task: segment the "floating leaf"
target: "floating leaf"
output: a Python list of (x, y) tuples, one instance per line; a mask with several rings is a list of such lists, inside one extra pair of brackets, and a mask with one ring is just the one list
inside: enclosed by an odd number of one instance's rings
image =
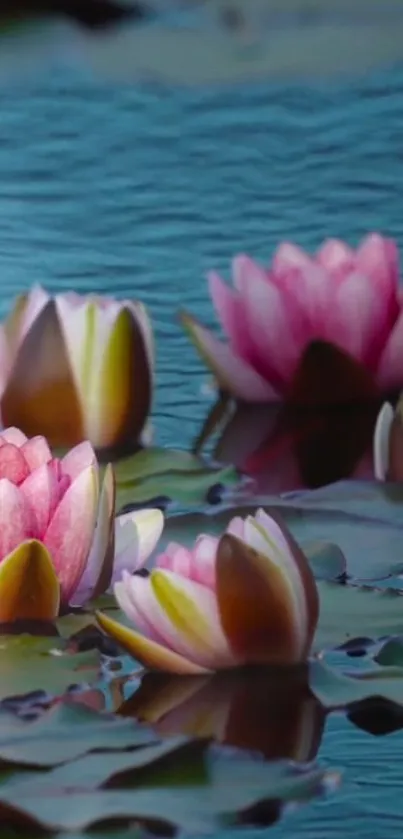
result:
[(72, 654), (66, 648), (64, 642), (56, 638), (38, 638), (27, 635), (18, 636), (0, 636), (0, 699), (25, 694), (39, 689), (54, 694), (61, 694), (72, 684), (95, 682), (99, 676), (100, 659), (97, 650)]
[(186, 451), (161, 448), (146, 448), (128, 458), (114, 463), (117, 480), (117, 509), (134, 504), (150, 502), (154, 498), (161, 498), (185, 504), (202, 504), (209, 500), (209, 493), (217, 484), (220, 488), (219, 501), (225, 488), (235, 486), (239, 483), (239, 474), (231, 465), (219, 468), (209, 466), (204, 460)]
[(320, 614), (318, 627), (314, 643), (314, 649), (320, 650), (337, 647), (352, 639), (365, 636), (374, 639), (389, 635), (403, 633), (403, 596), (394, 590), (378, 590), (370, 587), (346, 585), (324, 581), (320, 581), (318, 585), (320, 600)]
[[(9, 824), (23, 825), (31, 829), (40, 827), (50, 830), (84, 830), (94, 824), (114, 818), (162, 823), (195, 833), (215, 832), (221, 827), (239, 823), (239, 813), (248, 814), (259, 802), (305, 801), (326, 789), (326, 783), (331, 774), (317, 767), (298, 768), (292, 764), (281, 761), (269, 764), (232, 752), (228, 754), (215, 754), (208, 759), (207, 768), (208, 774), (205, 783), (194, 786), (175, 786), (134, 789), (76, 791), (69, 785), (65, 787), (49, 783), (42, 796), (33, 787), (29, 792), (25, 781), (0, 789), (0, 817)], [(25, 791), (21, 796), (20, 785)]]
[(330, 581), (344, 578), (347, 572), (347, 566), (346, 559), (340, 548), (336, 545), (328, 542), (316, 541), (310, 542), (302, 542), (301, 546), (308, 559), (313, 572), (317, 580), (326, 580)]
[(329, 708), (338, 708), (361, 702), (371, 697), (378, 697), (399, 704), (403, 704), (403, 667), (382, 667), (368, 671), (358, 671), (353, 675), (341, 673), (319, 661), (315, 660), (310, 665), (310, 674), (309, 678), (311, 689), (323, 706)]
[(80, 704), (59, 701), (34, 721), (22, 719), (6, 710), (0, 710), (0, 760), (11, 763), (45, 767), (54, 766), (71, 760), (96, 749), (112, 750), (119, 748), (137, 747), (155, 742), (156, 738), (151, 730), (127, 720), (114, 718), (108, 715), (102, 715)]
[(403, 667), (403, 637), (399, 638), (391, 638), (383, 645), (375, 657), (375, 661), (384, 666), (394, 666)]

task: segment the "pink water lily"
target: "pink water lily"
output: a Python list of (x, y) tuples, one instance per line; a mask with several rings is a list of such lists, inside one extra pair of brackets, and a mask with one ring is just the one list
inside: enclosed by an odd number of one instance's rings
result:
[(140, 303), (129, 300), (120, 301), (100, 295), (79, 295), (72, 292), (50, 296), (41, 286), (34, 286), (29, 293), (17, 299), (14, 309), (0, 329), (0, 406), (3, 425), (16, 425), (30, 436), (44, 434), (52, 446), (71, 446), (88, 439), (96, 449), (128, 446), (141, 436), (150, 410), (154, 356), (151, 326), (145, 309)]
[(220, 388), (241, 400), (251, 402), (277, 401), (286, 398), (305, 351), (316, 340), (325, 341), (341, 349), (372, 374), (376, 388), (382, 393), (392, 391), (403, 384), (403, 315), (402, 300), (398, 292), (399, 266), (395, 242), (372, 233), (354, 250), (341, 241), (328, 239), (313, 257), (296, 246), (286, 242), (279, 245), (269, 269), (264, 268), (247, 256), (239, 255), (233, 261), (233, 290), (213, 271), (208, 276), (210, 292), (216, 313), (229, 342), (223, 343), (189, 314), (183, 314), (182, 322), (203, 359), (213, 372)]
[(157, 542), (163, 528), (163, 516), (159, 510), (141, 510), (115, 519), (115, 477), (111, 465), (107, 466), (101, 483), (96, 457), (91, 445), (86, 441), (73, 448), (61, 459), (53, 457), (47, 441), (42, 435), (29, 439), (18, 428), (10, 427), (0, 433), (0, 624), (25, 619), (51, 620), (70, 605), (83, 605), (90, 599), (104, 592), (113, 581), (121, 578), (124, 570), (134, 571), (138, 564), (145, 561)]
[(318, 617), (318, 595), (315, 581), (305, 556), (284, 526), (260, 509), (254, 516), (233, 519), (226, 532), (220, 539), (207, 535), (200, 536), (192, 549), (172, 543), (156, 558), (156, 566), (148, 577), (125, 574), (114, 587), (115, 596), (121, 608), (136, 626), (137, 631), (124, 626), (102, 613), (96, 615), (101, 627), (145, 666), (178, 674), (197, 674), (249, 664), (293, 664), (305, 661), (309, 653)]

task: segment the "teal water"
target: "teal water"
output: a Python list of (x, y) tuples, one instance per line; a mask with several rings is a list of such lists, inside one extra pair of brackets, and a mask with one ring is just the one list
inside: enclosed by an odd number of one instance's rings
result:
[[(176, 315), (179, 304), (198, 314), (208, 325), (214, 322), (204, 280), (205, 271), (214, 266), (227, 275), (232, 254), (242, 250), (267, 261), (277, 241), (287, 238), (312, 249), (326, 236), (341, 236), (352, 243), (373, 228), (394, 237), (403, 245), (402, 163), (403, 75), (382, 75), (355, 86), (312, 89), (261, 86), (230, 91), (148, 91), (84, 85), (75, 78), (60, 75), (27, 92), (11, 91), (0, 96), (0, 238), (1, 314), (5, 313), (12, 297), (34, 281), (55, 289), (99, 290), (139, 298), (149, 305), (156, 331), (158, 367), (154, 417), (155, 439), (158, 444), (186, 446), (196, 432), (212, 398), (202, 389), (207, 375), (177, 324)], [(337, 716), (330, 719), (318, 758), (343, 773), (343, 785), (330, 799), (306, 806), (271, 829), (273, 838), (305, 834), (312, 839), (345, 836), (386, 839), (396, 835), (402, 819), (402, 736), (399, 732), (376, 740)]]

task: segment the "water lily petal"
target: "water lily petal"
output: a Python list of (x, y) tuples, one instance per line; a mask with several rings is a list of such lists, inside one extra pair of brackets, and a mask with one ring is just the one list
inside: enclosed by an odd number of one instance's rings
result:
[(217, 578), (217, 596), (222, 626), (235, 656), (246, 663), (255, 664), (290, 664), (298, 662), (301, 656), (301, 640), (297, 631), (294, 603), (290, 596), (289, 586), (282, 569), (231, 534), (224, 534), (218, 545), (216, 570)]
[[(158, 508), (147, 508), (142, 510), (133, 511), (117, 516), (115, 533), (116, 541), (116, 562), (121, 568), (125, 567), (129, 570), (135, 571), (142, 567), (150, 556), (158, 543), (164, 527), (164, 515)], [(136, 550), (132, 549), (136, 546)]]
[(34, 540), (29, 540), (22, 543), (0, 563), (0, 623), (7, 623), (19, 620), (30, 620), (51, 621), (57, 617), (59, 610), (59, 585), (49, 553), (41, 542)]
[(253, 351), (253, 344), (250, 338), (246, 322), (244, 310), (244, 303), (240, 294), (229, 287), (216, 272), (210, 272), (208, 275), (209, 292), (218, 318), (224, 332), (229, 339), (231, 348), (236, 355), (250, 362)]
[(283, 574), (285, 584), (288, 588), (289, 597), (293, 602), (293, 612), (298, 636), (301, 640), (301, 648), (305, 648), (305, 640), (307, 635), (308, 619), (308, 609), (303, 582), (296, 562), (281, 531), (276, 522), (264, 513), (262, 509), (257, 511), (256, 518), (250, 516), (245, 519), (245, 542), (262, 557), (267, 557), (270, 563), (274, 563)]
[(101, 305), (97, 299), (87, 298), (81, 306), (74, 305), (62, 294), (55, 299), (75, 381), (84, 411), (86, 436), (91, 440), (96, 448), (102, 448), (133, 440), (139, 436), (149, 412), (151, 397), (151, 381), (146, 348), (141, 327), (132, 310), (113, 300)]
[(380, 411), (377, 418), (374, 434), (374, 473), (377, 480), (385, 481), (389, 466), (390, 440), (391, 430), (394, 416), (394, 412), (391, 403), (385, 402)]
[(33, 470), (51, 461), (52, 459), (52, 454), (47, 441), (42, 435), (38, 435), (32, 438), (31, 438), (24, 443), (21, 448), (21, 451), (30, 469)]
[(30, 437), (42, 433), (53, 447), (72, 445), (84, 439), (84, 433), (81, 409), (71, 372), (69, 362), (54, 303), (50, 300), (36, 318), (19, 347), (9, 379), (1, 401), (1, 410), (3, 422), (8, 425), (14, 424), (23, 428)]
[(18, 448), (20, 448), (26, 443), (28, 438), (26, 436), (19, 428), (13, 426), (9, 426), (0, 432), (0, 438), (2, 445), (5, 441), (14, 445)]
[(29, 468), (21, 449), (11, 443), (7, 443), (0, 447), (0, 475), (15, 484), (18, 485), (24, 481), (29, 474)]
[(68, 603), (76, 589), (83, 573), (93, 540), (98, 506), (98, 477), (94, 467), (87, 467), (76, 479), (66, 491), (51, 520), (43, 541), (50, 552), (61, 586), (61, 595), (63, 603)]
[(89, 441), (84, 441), (68, 451), (61, 461), (62, 473), (68, 475), (73, 480), (86, 468), (90, 466), (96, 466), (97, 460), (93, 447)]
[(188, 647), (191, 658), (203, 666), (210, 669), (233, 666), (236, 660), (229, 648), (221, 626), (215, 593), (205, 586), (169, 571), (161, 570), (153, 570), (149, 579), (150, 585), (157, 601), (170, 623), (168, 628), (170, 646), (177, 648), (178, 640), (182, 648)]
[(115, 544), (115, 529), (114, 518), (116, 489), (114, 469), (109, 463), (105, 470), (100, 496), (97, 521), (93, 540), (87, 563), (77, 589), (74, 593), (73, 600), (74, 605), (82, 605), (89, 600), (96, 597), (105, 592), (111, 583), (114, 566)]
[(59, 500), (58, 483), (54, 471), (50, 465), (45, 463), (41, 466), (30, 473), (26, 479), (19, 488), (20, 492), (31, 511), (32, 517), (32, 535), (36, 538), (40, 539), (44, 536), (50, 520), (57, 506)]
[(0, 479), (0, 560), (14, 550), (23, 541), (32, 536), (32, 524), (31, 512), (20, 490), (12, 483), (6, 479)]
[(181, 313), (181, 322), (204, 362), (214, 374), (220, 388), (230, 393), (237, 398), (247, 401), (277, 401), (279, 396), (269, 382), (264, 379), (244, 360), (234, 354), (229, 345), (221, 342), (207, 329), (186, 313)]
[(403, 338), (403, 309), (399, 315), (394, 326), (391, 331), (387, 340), (379, 361), (377, 373), (377, 383), (380, 390), (384, 393), (391, 392), (400, 388), (402, 381)]
[(124, 626), (101, 612), (96, 612), (96, 618), (101, 628), (119, 645), (142, 665), (149, 668), (182, 675), (190, 674), (200, 674), (208, 672), (205, 668), (201, 667), (175, 652), (145, 637), (131, 629)]

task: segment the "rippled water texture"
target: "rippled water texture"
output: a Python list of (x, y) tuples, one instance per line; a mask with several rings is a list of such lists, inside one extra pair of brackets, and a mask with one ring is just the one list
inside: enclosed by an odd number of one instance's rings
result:
[[(211, 397), (200, 393), (206, 374), (176, 322), (177, 306), (184, 305), (210, 324), (214, 322), (204, 280), (205, 271), (214, 266), (227, 275), (232, 254), (245, 250), (266, 261), (279, 239), (289, 238), (312, 249), (326, 236), (341, 236), (353, 243), (365, 232), (376, 229), (403, 241), (402, 166), (403, 74), (372, 78), (354, 89), (330, 87), (318, 90), (260, 87), (228, 92), (171, 92), (89, 87), (68, 76), (50, 80), (29, 92), (19, 90), (1, 94), (0, 163), (0, 225), (1, 313), (5, 312), (12, 297), (35, 280), (55, 289), (101, 290), (141, 298), (151, 308), (157, 336), (158, 363), (155, 426), (157, 443), (183, 446), (195, 434)], [(401, 755), (403, 739), (399, 733), (377, 740), (335, 717), (325, 737), (319, 758), (344, 771), (344, 785), (330, 800), (310, 806), (272, 829), (271, 836), (288, 836), (297, 830), (314, 839), (340, 836), (395, 837), (401, 825)]]

